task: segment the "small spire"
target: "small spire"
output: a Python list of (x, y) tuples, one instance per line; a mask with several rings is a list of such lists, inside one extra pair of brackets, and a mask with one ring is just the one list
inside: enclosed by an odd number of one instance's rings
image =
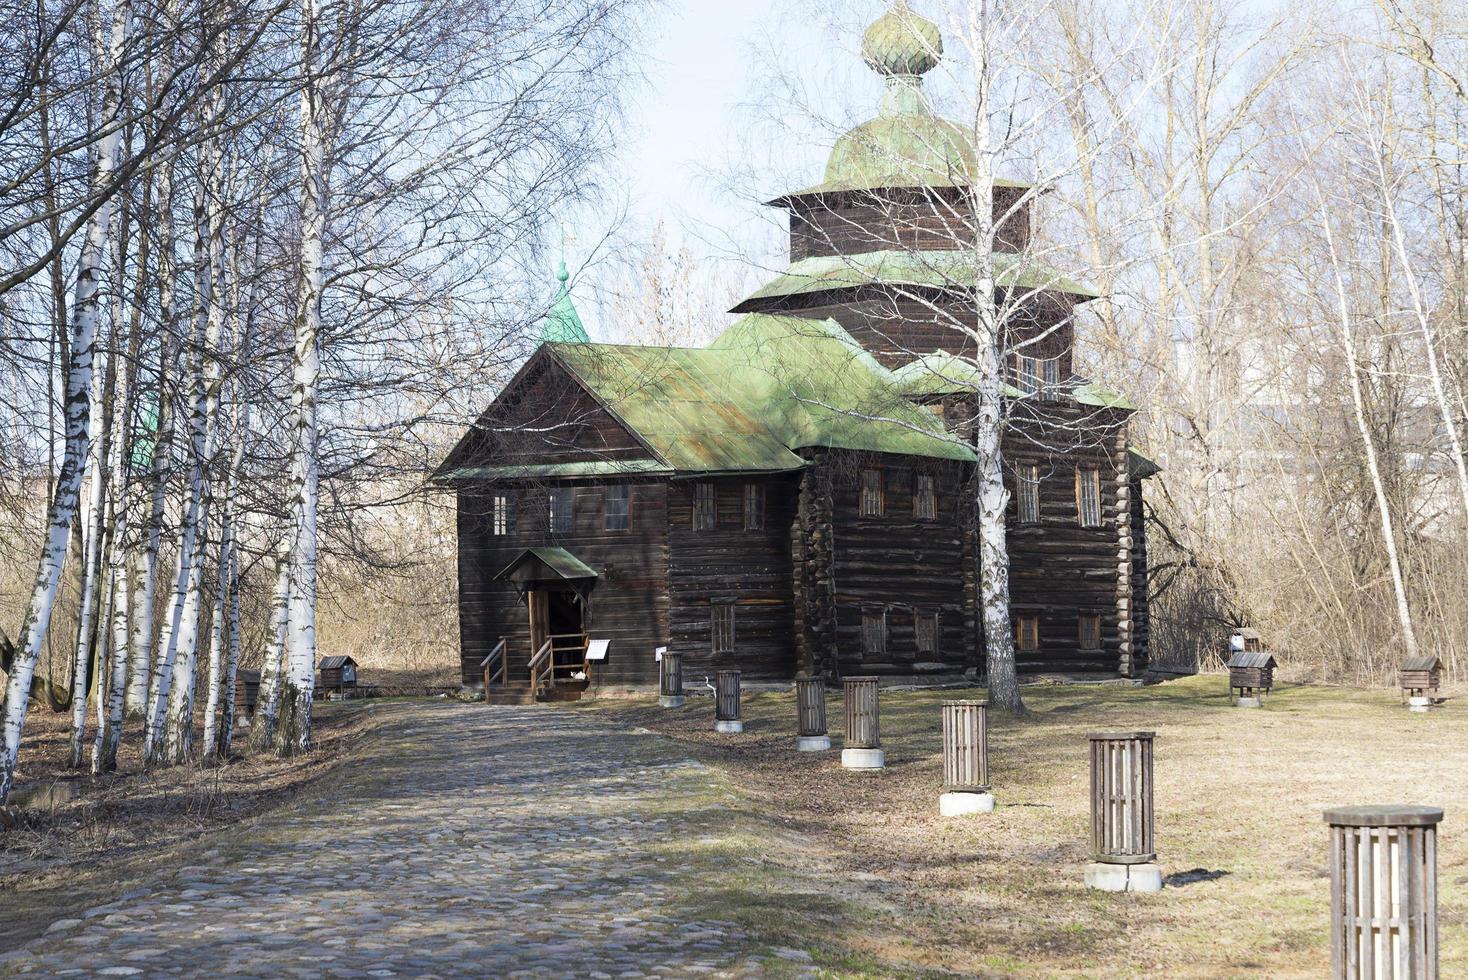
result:
[(590, 343), (590, 338), (584, 327), (572, 300), (568, 284), (569, 272), (563, 255), (555, 274), (559, 284), (556, 299), (541, 325), (540, 338), (541, 343)]

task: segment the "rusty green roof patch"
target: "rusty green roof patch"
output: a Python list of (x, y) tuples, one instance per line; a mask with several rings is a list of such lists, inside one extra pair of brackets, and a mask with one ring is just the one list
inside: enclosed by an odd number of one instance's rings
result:
[[(748, 297), (734, 308), (736, 312), (745, 311), (764, 301), (840, 289), (879, 285), (900, 288), (928, 287), (955, 290), (972, 289), (975, 280), (973, 254), (965, 250), (941, 250), (927, 251), (884, 250), (848, 255), (810, 257), (793, 263), (786, 271)], [(995, 252), (993, 256), (996, 285), (1002, 288), (1028, 290), (1052, 290), (1086, 298), (1096, 298), (1099, 294), (1094, 288), (1069, 278), (1052, 268), (1015, 254)]]
[(1078, 403), (1095, 407), (1135, 411), (1137, 406), (1122, 395), (1103, 388), (1091, 381), (1078, 386), (1074, 389), (1073, 396)]

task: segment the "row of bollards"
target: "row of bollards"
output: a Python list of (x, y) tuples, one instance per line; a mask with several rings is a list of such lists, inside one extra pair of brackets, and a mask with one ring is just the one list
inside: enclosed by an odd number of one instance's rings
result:
[[(1323, 815), (1330, 828), (1329, 863), (1331, 890), (1332, 976), (1346, 980), (1361, 978), (1407, 978), (1433, 980), (1438, 977), (1436, 827), (1444, 815), (1441, 808), (1416, 806), (1357, 806), (1330, 809)], [(1091, 862), (1085, 869), (1084, 880), (1091, 889), (1120, 892), (1157, 892), (1164, 886), (1155, 848), (1153, 731), (1089, 733)], [(989, 788), (987, 701), (959, 700), (942, 702), (942, 789), (938, 809), (944, 817), (990, 812), (995, 804)], [(843, 679), (846, 738), (841, 764), (852, 769), (881, 769), (885, 762), (880, 741), (878, 681), (874, 676)], [(797, 750), (829, 751), (825, 681), (801, 676), (795, 683), (798, 723)], [(716, 687), (716, 731), (742, 732), (739, 670), (719, 671)], [(662, 697), (682, 699), (681, 686), (669, 690), (666, 653)]]

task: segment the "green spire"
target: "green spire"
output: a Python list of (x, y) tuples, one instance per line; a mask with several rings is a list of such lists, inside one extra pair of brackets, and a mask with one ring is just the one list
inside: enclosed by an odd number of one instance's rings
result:
[(555, 302), (541, 325), (540, 338), (541, 342), (566, 343), (590, 343), (590, 338), (584, 327), (572, 301), (568, 286), (569, 273), (564, 258), (559, 264), (556, 274), (559, 284), (558, 294)]

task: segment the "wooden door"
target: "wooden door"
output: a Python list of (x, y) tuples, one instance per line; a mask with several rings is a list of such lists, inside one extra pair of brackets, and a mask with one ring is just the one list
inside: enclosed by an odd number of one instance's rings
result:
[(544, 590), (531, 590), (527, 596), (530, 633), (530, 644), (529, 659), (533, 660), (536, 654), (549, 638), (548, 592)]

